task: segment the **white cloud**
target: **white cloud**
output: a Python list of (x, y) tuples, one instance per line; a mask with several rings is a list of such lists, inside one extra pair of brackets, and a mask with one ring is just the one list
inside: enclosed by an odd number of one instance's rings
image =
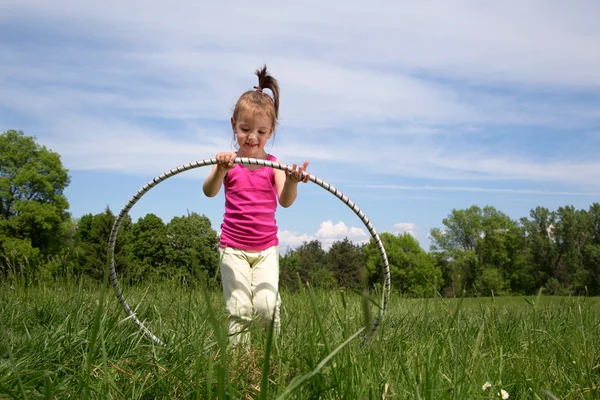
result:
[(301, 234), (285, 230), (279, 231), (280, 248), (283, 253), (289, 248), (294, 248), (300, 246), (305, 242), (309, 242), (313, 240), (318, 240), (321, 244), (323, 249), (327, 251), (335, 241), (343, 241), (345, 237), (353, 243), (358, 244), (367, 243), (370, 237), (363, 228), (357, 227), (349, 227), (342, 221), (335, 224), (330, 220), (322, 221), (319, 228), (315, 234), (309, 235), (305, 233)]
[[(0, 21), (14, 21), (50, 43), (2, 44), (0, 50), (0, 108), (37, 122), (32, 132), (62, 155), (69, 169), (105, 169), (139, 172), (157, 172), (231, 148), (227, 119), (238, 94), (255, 84), (253, 70), (265, 61), (282, 84), (281, 141), (277, 139), (275, 151), (283, 160), (300, 158), (349, 165), (374, 173), (446, 180), (541, 180), (597, 188), (600, 161), (587, 155), (538, 157), (543, 149), (502, 150), (479, 141), (489, 126), (508, 125), (598, 129), (600, 99), (591, 95), (586, 103), (554, 95), (558, 90), (566, 96), (591, 93), (600, 86), (600, 26), (596, 20), (600, 5), (592, 0), (568, 4), (538, 1), (509, 1), (483, 5), (473, 1), (379, 2), (367, 7), (364, 2), (313, 1), (281, 5), (267, 1), (260, 8), (242, 2), (229, 10), (229, 4), (176, 0), (171, 3), (132, 1), (89, 2), (32, 0), (6, 3)], [(441, 142), (439, 137), (473, 136), (469, 140)], [(249, 28), (248, 21), (260, 21)]]
[(328, 220), (321, 223), (319, 228), (315, 235), (316, 238), (323, 243), (323, 247), (328, 249), (333, 242), (342, 240), (347, 237), (351, 241), (355, 243), (363, 243), (368, 242), (369, 236), (362, 227), (347, 227), (344, 222), (341, 221), (334, 225), (332, 221)]
[[(180, 138), (170, 138), (163, 132), (152, 128), (146, 129), (133, 123), (111, 120), (106, 121), (92, 118), (75, 118), (57, 123), (56, 129), (66, 128), (67, 131), (69, 126), (83, 127), (72, 131), (73, 135), (69, 135), (67, 140), (55, 131), (53, 136), (44, 141), (44, 144), (56, 151), (67, 159), (69, 168), (81, 170), (95, 170), (93, 169), (120, 171), (146, 174), (159, 174), (183, 164), (194, 161), (213, 157), (219, 151), (223, 151), (228, 142), (224, 140), (218, 141), (214, 136), (204, 135), (200, 132), (189, 131), (190, 136), (197, 136), (186, 141)], [(207, 174), (209, 167), (204, 167), (201, 175)]]
[[(93, 32), (96, 38), (139, 44), (142, 48), (185, 49), (197, 44), (196, 48), (213, 48), (210, 43), (219, 42), (219, 51), (247, 51), (261, 56), (310, 47), (317, 58), (364, 65), (396, 65), (403, 68), (443, 71), (454, 76), (478, 77), (482, 80), (551, 83), (558, 86), (600, 84), (599, 50), (596, 44), (600, 29), (596, 19), (600, 6), (596, 0), (583, 0), (576, 3), (565, 3), (534, 0), (525, 3), (515, 0), (484, 5), (470, 0), (413, 2), (380, 1), (367, 5), (361, 1), (311, 1), (284, 4), (264, 0), (259, 8), (249, 3), (238, 3), (232, 10), (228, 3), (200, 3), (187, 0), (175, 0), (169, 3), (140, 1), (79, 2), (72, 0), (43, 1), (31, 0), (27, 2), (9, 2), (3, 13), (6, 19), (26, 16), (43, 27), (51, 21), (62, 23), (59, 31), (64, 32), (70, 28), (81, 32)], [(306, 70), (303, 75), (309, 80), (312, 74)], [(260, 21), (249, 28), (248, 21)], [(240, 68), (232, 64), (229, 69)]]
[(412, 223), (405, 222), (401, 222), (393, 225), (393, 229), (394, 229), (393, 233), (396, 234), (400, 234), (407, 233), (411, 235), (416, 238), (417, 236), (417, 228), (416, 224)]
[(306, 233), (300, 234), (286, 230), (280, 230), (278, 233), (279, 240), (280, 242), (279, 247), (281, 253), (285, 253), (288, 249), (293, 249), (300, 246), (305, 242), (309, 242), (316, 239), (315, 237), (307, 234)]

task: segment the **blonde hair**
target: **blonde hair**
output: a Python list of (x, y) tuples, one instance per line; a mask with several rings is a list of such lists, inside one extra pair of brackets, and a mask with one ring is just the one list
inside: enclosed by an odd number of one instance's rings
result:
[[(242, 94), (236, 103), (233, 112), (233, 119), (237, 120), (241, 112), (246, 111), (250, 111), (256, 113), (260, 113), (270, 118), (272, 122), (272, 128), (274, 129), (278, 122), (279, 96), (279, 88), (278, 81), (268, 73), (265, 64), (262, 68), (254, 71), (258, 78), (258, 86), (254, 86), (255, 90), (249, 90)], [(272, 97), (262, 91), (269, 88), (273, 95)]]

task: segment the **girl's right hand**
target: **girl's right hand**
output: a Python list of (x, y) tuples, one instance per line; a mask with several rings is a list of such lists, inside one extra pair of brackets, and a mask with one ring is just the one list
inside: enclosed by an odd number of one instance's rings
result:
[(230, 170), (235, 167), (235, 165), (234, 161), (237, 156), (237, 153), (233, 152), (223, 152), (216, 155), (217, 163), (218, 168), (225, 172)]

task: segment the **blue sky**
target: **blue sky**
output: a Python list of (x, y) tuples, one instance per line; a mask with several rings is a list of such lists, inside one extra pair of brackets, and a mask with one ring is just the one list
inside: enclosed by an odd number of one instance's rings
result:
[[(0, 1), (0, 130), (18, 129), (37, 137), (38, 142), (59, 153), (73, 180), (66, 191), (73, 216), (102, 212), (107, 205), (117, 214), (144, 183), (171, 168), (232, 149), (229, 116), (239, 94), (257, 84), (253, 71), (264, 63), (281, 84), (281, 123), (270, 151), (288, 164), (310, 161), (309, 171), (343, 191), (369, 216), (378, 232), (412, 232), (426, 250), (429, 246), (428, 232), (455, 208), (492, 205), (517, 220), (539, 205), (554, 210), (566, 204), (585, 209), (600, 199), (600, 26), (597, 22), (600, 4), (594, 0), (573, 2), (508, 0), (503, 2), (453, 1), (358, 1), (250, 2), (138, 1), (81, 2), (72, 0), (38, 1)], [(325, 246), (346, 236), (356, 242), (368, 239), (368, 233), (354, 213), (329, 193), (311, 183), (301, 186), (296, 204), (277, 212), (282, 249), (300, 244), (304, 240), (319, 239)], [(208, 216), (218, 231), (223, 212), (223, 195), (205, 199), (200, 188), (208, 166), (172, 177), (146, 194), (130, 212), (134, 220), (152, 211), (166, 221), (191, 210)]]

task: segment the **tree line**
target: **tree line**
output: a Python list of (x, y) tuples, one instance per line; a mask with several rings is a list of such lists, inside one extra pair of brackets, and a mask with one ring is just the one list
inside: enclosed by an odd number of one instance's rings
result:
[[(542, 289), (549, 295), (600, 295), (600, 203), (593, 203), (588, 210), (579, 210), (567, 205), (554, 211), (538, 206), (526, 217), (515, 220), (493, 207), (475, 205), (463, 210), (452, 210), (439, 227), (430, 230), (431, 248), (427, 252), (411, 234), (380, 233), (389, 261), (393, 289), (405, 296), (424, 297), (439, 293), (446, 297), (533, 294)], [(28, 285), (68, 278), (101, 281), (107, 262), (107, 241), (116, 217), (108, 207), (101, 213), (73, 218), (68, 211), (69, 203), (63, 192), (71, 180), (58, 155), (20, 131), (10, 130), (0, 134), (0, 284), (18, 281)], [(165, 221), (154, 214), (148, 214), (134, 222), (128, 215), (121, 225), (115, 248), (115, 259), (119, 281), (128, 285), (145, 284), (153, 281), (174, 280), (185, 286), (206, 282), (220, 286), (218, 236), (207, 217), (194, 212)], [(280, 259), (281, 285), (289, 291), (307, 283), (316, 287), (352, 289), (372, 288), (383, 283), (381, 259), (374, 241), (359, 245), (346, 238), (335, 242), (326, 251), (318, 240), (306, 242), (282, 255)]]

